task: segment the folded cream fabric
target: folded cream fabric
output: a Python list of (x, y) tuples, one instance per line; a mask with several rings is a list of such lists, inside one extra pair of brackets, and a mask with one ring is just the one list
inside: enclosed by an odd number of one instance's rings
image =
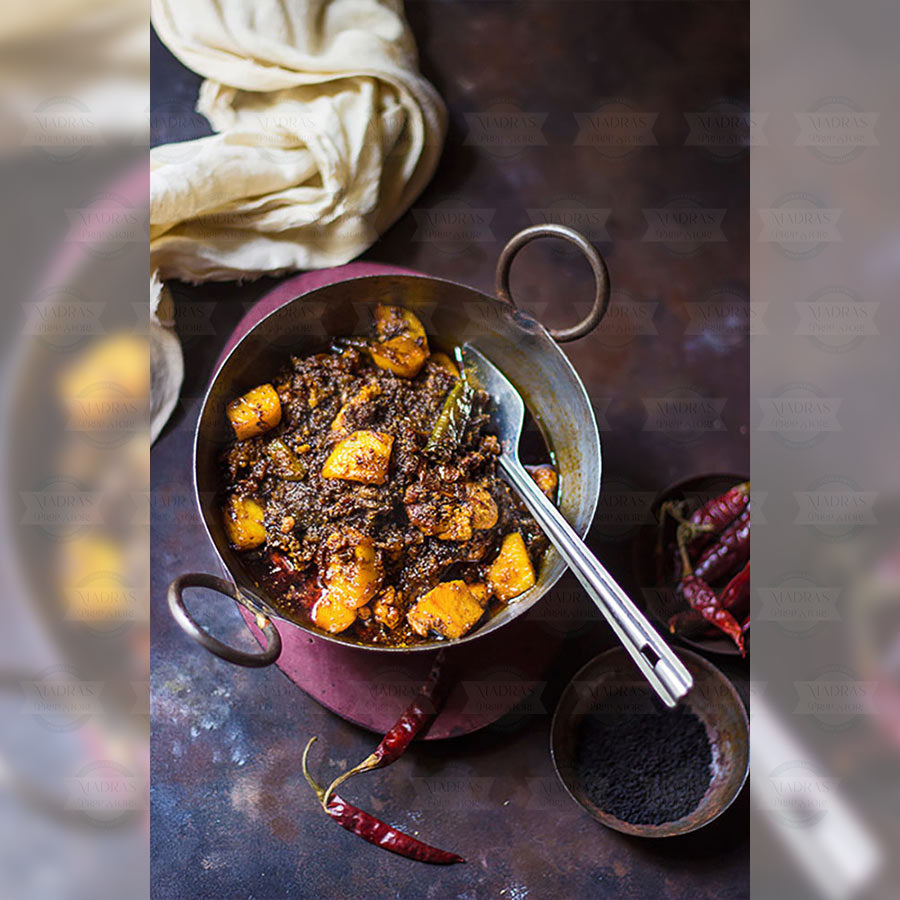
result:
[[(151, 0), (151, 16), (157, 33), (177, 58), (204, 78), (197, 105), (217, 133), (194, 141), (157, 146), (151, 152), (151, 268), (161, 279), (176, 278), (191, 282), (252, 278), (262, 274), (343, 264), (363, 251), (409, 207), (433, 173), (444, 138), (447, 117), (440, 97), (418, 71), (416, 48), (399, 3), (394, 0)], [(154, 397), (154, 408), (165, 409), (168, 402)], [(159, 289), (150, 291), (154, 313)], [(172, 385), (172, 378), (156, 378), (154, 383)]]

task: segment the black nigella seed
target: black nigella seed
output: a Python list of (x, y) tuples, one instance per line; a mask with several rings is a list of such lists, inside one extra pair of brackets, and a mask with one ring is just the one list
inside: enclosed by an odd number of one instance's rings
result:
[(657, 825), (678, 820), (696, 810), (710, 783), (712, 754), (705, 727), (695, 714), (683, 706), (669, 710), (650, 692), (630, 692), (605, 697), (602, 710), (595, 709), (584, 716), (578, 728), (575, 755), (575, 774), (585, 795), (600, 809), (628, 823)]

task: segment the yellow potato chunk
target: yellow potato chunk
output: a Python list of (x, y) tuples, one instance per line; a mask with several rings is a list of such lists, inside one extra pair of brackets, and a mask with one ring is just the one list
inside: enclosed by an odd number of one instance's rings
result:
[(382, 565), (372, 539), (353, 529), (347, 529), (330, 535), (325, 543), (323, 552), (325, 563), (322, 578), (329, 598), (351, 609), (357, 609), (365, 605), (376, 596), (380, 588), (383, 576)]
[(384, 484), (388, 476), (388, 469), (393, 440), (391, 435), (373, 431), (361, 430), (353, 433), (339, 442), (331, 452), (322, 469), (322, 477), (347, 480), (376, 485)]
[(408, 622), (414, 631), (421, 636), (426, 636), (432, 630), (449, 639), (457, 639), (466, 634), (483, 615), (483, 608), (473, 590), (462, 579), (441, 583), (421, 597), (407, 615)]
[(533, 466), (526, 466), (526, 468), (533, 479), (540, 489), (551, 501), (555, 501), (558, 485), (558, 476), (554, 467), (548, 464)]
[(413, 378), (418, 374), (429, 354), (425, 331), (420, 321), (413, 313), (400, 307), (379, 304), (375, 312), (376, 329), (379, 340), (369, 348), (372, 358), (376, 365), (402, 377)]
[(382, 393), (382, 387), (377, 381), (363, 386), (355, 396), (343, 404), (331, 425), (331, 431), (337, 431), (346, 430), (347, 426), (346, 422), (348, 413), (354, 409), (368, 402)]
[(487, 574), (489, 586), (492, 594), (503, 602), (508, 601), (524, 592), (535, 584), (535, 573), (521, 534), (516, 532), (504, 537), (499, 554), (489, 568)]
[(370, 353), (375, 364), (381, 368), (390, 371), (399, 376), (409, 378), (415, 377), (421, 369), (428, 356), (428, 351), (413, 340), (405, 337), (397, 337), (382, 343), (373, 344), (370, 349)]
[(460, 373), (458, 368), (454, 361), (446, 354), (442, 352), (436, 352), (431, 354), (431, 361), (438, 366), (456, 378), (460, 378)]
[(237, 438), (241, 440), (259, 435), (278, 425), (283, 417), (280, 399), (272, 384), (268, 383), (255, 388), (228, 404), (226, 412)]
[(119, 423), (132, 421), (132, 416), (140, 416), (142, 408), (149, 398), (150, 351), (148, 339), (135, 334), (118, 334), (105, 337), (90, 345), (76, 357), (73, 364), (65, 369), (60, 380), (60, 394), (74, 426), (80, 430), (88, 431), (105, 428), (112, 422)]
[(357, 615), (355, 609), (351, 609), (329, 594), (322, 597), (315, 603), (311, 611), (311, 617), (314, 624), (321, 629), (333, 634), (339, 633), (345, 630), (353, 624)]
[(224, 510), (224, 522), (227, 536), (234, 547), (239, 550), (250, 550), (262, 545), (266, 539), (265, 516), (264, 509), (255, 499), (232, 495), (227, 498)]
[(425, 330), (417, 316), (410, 311), (402, 307), (383, 304), (379, 304), (374, 312), (376, 330), (379, 340), (383, 341), (399, 335), (407, 336), (413, 340), (425, 342), (426, 338)]

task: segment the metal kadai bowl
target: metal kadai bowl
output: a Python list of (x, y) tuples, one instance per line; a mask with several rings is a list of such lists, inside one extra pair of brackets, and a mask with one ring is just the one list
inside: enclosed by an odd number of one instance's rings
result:
[[(587, 533), (598, 501), (601, 481), (601, 448), (596, 421), (585, 387), (558, 344), (587, 335), (601, 321), (609, 302), (609, 279), (604, 261), (592, 245), (576, 231), (560, 225), (539, 225), (517, 233), (498, 257), (495, 298), (456, 282), (418, 275), (372, 275), (340, 281), (298, 296), (262, 319), (235, 346), (216, 373), (204, 399), (195, 433), (194, 474), (196, 499), (205, 528), (231, 581), (210, 574), (192, 573), (178, 576), (169, 587), (169, 607), (181, 627), (208, 650), (228, 661), (245, 666), (265, 666), (277, 661), (282, 645), (279, 629), (297, 628), (328, 641), (384, 653), (414, 653), (470, 642), (497, 630), (533, 607), (556, 584), (566, 566), (552, 546), (544, 556), (534, 586), (484, 623), (458, 640), (433, 640), (406, 647), (373, 646), (319, 630), (311, 623), (288, 617), (277, 595), (258, 587), (224, 533), (219, 456), (234, 437), (224, 410), (231, 400), (272, 377), (291, 355), (304, 356), (326, 349), (334, 338), (366, 333), (377, 303), (401, 306), (414, 312), (423, 323), (431, 346), (449, 348), (470, 341), (505, 373), (520, 391), (555, 460), (559, 475), (559, 508), (580, 535)], [(539, 237), (563, 238), (579, 248), (590, 263), (595, 277), (595, 295), (591, 312), (578, 324), (563, 330), (549, 330), (515, 306), (509, 292), (509, 276), (513, 258), (524, 245)], [(188, 587), (205, 587), (229, 596), (254, 614), (267, 644), (260, 652), (243, 652), (223, 643), (204, 630), (186, 608), (183, 593)]]

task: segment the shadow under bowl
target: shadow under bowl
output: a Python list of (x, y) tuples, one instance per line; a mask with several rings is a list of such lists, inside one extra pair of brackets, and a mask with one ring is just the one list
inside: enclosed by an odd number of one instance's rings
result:
[(624, 648), (613, 648), (592, 659), (574, 677), (565, 689), (555, 711), (551, 727), (551, 754), (557, 774), (570, 796), (598, 821), (610, 828), (626, 834), (649, 838), (669, 837), (686, 834), (707, 825), (727, 809), (738, 795), (747, 778), (749, 763), (749, 720), (744, 704), (731, 682), (711, 663), (689, 650), (675, 649), (676, 654), (689, 670), (694, 680), (694, 687), (681, 702), (698, 718), (705, 728), (712, 754), (710, 784), (696, 808), (680, 819), (659, 824), (637, 824), (625, 821), (600, 808), (584, 791), (575, 764), (580, 726), (585, 715), (621, 708), (621, 702), (616, 706), (615, 696), (623, 690), (633, 699), (635, 689), (645, 688), (650, 698), (653, 690), (645, 683)]

